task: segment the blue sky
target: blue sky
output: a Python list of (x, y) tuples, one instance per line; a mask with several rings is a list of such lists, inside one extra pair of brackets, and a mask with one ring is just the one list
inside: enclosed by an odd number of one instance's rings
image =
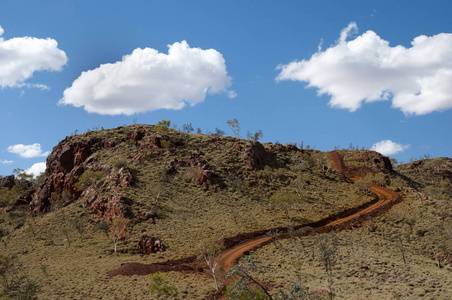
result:
[(205, 132), (219, 128), (232, 135), (225, 121), (236, 118), (240, 125), (242, 138), (249, 131), (263, 130), (263, 142), (300, 143), (322, 150), (332, 150), (336, 146), (347, 148), (351, 144), (368, 149), (373, 147), (383, 153), (403, 161), (429, 153), (432, 157), (451, 156), (452, 138), (452, 27), (452, 5), (450, 1), (114, 1), (18, 1), (1, 1), (0, 9), (0, 175), (10, 175), (14, 168), (41, 170), (49, 151), (67, 135), (101, 127), (110, 128), (132, 123), (153, 124), (165, 118), (178, 126), (189, 123)]

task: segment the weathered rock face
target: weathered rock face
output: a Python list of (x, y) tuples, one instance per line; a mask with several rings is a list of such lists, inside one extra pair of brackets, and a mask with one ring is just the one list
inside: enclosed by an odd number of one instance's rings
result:
[(145, 235), (141, 237), (141, 238), (137, 245), (137, 249), (138, 249), (140, 255), (144, 255), (154, 253), (160, 252), (164, 252), (165, 250), (165, 246), (162, 241), (158, 238)]
[(123, 187), (127, 187), (132, 185), (133, 181), (133, 176), (130, 171), (127, 168), (123, 167), (118, 170), (118, 184)]
[[(77, 199), (81, 196), (83, 191), (79, 190), (76, 185), (80, 176), (88, 169), (95, 171), (102, 171), (107, 178), (104, 185), (98, 188), (106, 187), (111, 192), (116, 187), (129, 187), (133, 182), (133, 175), (128, 168), (122, 168), (117, 171), (113, 170), (111, 166), (107, 165), (98, 165), (99, 157), (97, 151), (101, 149), (105, 149), (116, 152), (115, 147), (122, 142), (126, 142), (136, 146), (138, 152), (144, 148), (160, 149), (160, 138), (153, 136), (152, 131), (148, 137), (146, 130), (136, 127), (132, 130), (129, 128), (120, 127), (112, 131), (112, 135), (96, 135), (88, 132), (76, 137), (69, 137), (59, 143), (53, 150), (47, 159), (47, 165), (44, 183), (37, 190), (34, 194), (30, 206), (31, 210), (36, 213), (48, 210), (54, 199), (58, 201), (62, 198), (69, 203)], [(84, 192), (88, 198), (87, 203), (93, 203), (94, 207), (93, 210), (101, 215), (106, 214), (111, 215), (114, 207), (113, 202), (118, 202), (117, 195), (107, 197), (98, 195), (97, 191), (91, 189)], [(9, 183), (5, 180), (5, 185)], [(110, 211), (107, 207), (111, 207)]]
[(199, 183), (207, 190), (210, 186), (214, 184), (215, 182), (216, 177), (212, 169), (211, 165), (208, 164), (206, 160), (202, 157), (203, 153), (202, 152), (198, 152), (196, 153), (192, 153), (190, 156), (190, 163), (191, 167), (195, 168), (197, 176), (198, 176)]
[(15, 176), (13, 175), (9, 175), (11, 176), (6, 176), (0, 179), (0, 188), (6, 188), (11, 189), (15, 184)]
[[(116, 171), (112, 171), (105, 179), (102, 184), (91, 186), (85, 189), (81, 195), (85, 200), (83, 206), (94, 213), (100, 218), (105, 218), (110, 221), (117, 217), (128, 217), (129, 211), (130, 200), (120, 195), (119, 186), (124, 187), (130, 186), (133, 181), (133, 177), (129, 170), (124, 167)], [(98, 192), (100, 191), (108, 191), (106, 192)]]
[(397, 166), (396, 170), (405, 170), (416, 174), (417, 173), (428, 174), (437, 177), (438, 180), (444, 180), (452, 182), (452, 159), (445, 157), (437, 157), (439, 158), (417, 160), (413, 162)]
[(364, 166), (366, 164), (372, 168), (382, 172), (387, 173), (393, 172), (393, 168), (389, 158), (377, 152), (368, 150), (359, 150), (356, 155), (355, 159), (357, 162), (361, 162)]
[[(117, 187), (109, 185), (108, 180), (103, 186), (99, 187), (95, 186), (93, 187), (89, 187), (83, 191), (81, 196), (85, 198), (85, 202), (83, 203), (83, 207), (84, 207), (92, 212), (97, 215), (100, 219), (104, 218), (110, 221), (117, 217), (129, 217), (129, 208), (131, 201), (120, 195)], [(105, 190), (109, 188), (109, 192), (107, 194), (99, 193), (99, 190)]]
[(243, 160), (245, 164), (247, 167), (255, 170), (259, 170), (263, 169), (265, 165), (266, 151), (263, 145), (258, 142), (253, 142), (253, 144), (251, 145), (246, 145), (243, 150)]
[(78, 179), (85, 169), (82, 165), (85, 161), (92, 153), (94, 148), (104, 147), (104, 142), (99, 139), (88, 139), (86, 142), (74, 141), (70, 138), (66, 138), (55, 147), (52, 152), (47, 158), (45, 176), (45, 181), (37, 190), (34, 194), (30, 206), (31, 210), (35, 213), (42, 212), (50, 208), (52, 193), (54, 200), (61, 200), (64, 191), (64, 197), (66, 202), (70, 202), (78, 198), (81, 193), (76, 187)]

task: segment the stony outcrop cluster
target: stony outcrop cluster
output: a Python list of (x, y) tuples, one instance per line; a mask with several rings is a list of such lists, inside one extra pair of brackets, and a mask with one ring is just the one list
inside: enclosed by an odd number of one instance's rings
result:
[(196, 153), (192, 153), (190, 156), (190, 166), (194, 168), (195, 168), (198, 179), (200, 184), (207, 190), (210, 186), (214, 184), (216, 176), (212, 169), (211, 165), (202, 157), (203, 153), (202, 152), (198, 152)]
[(0, 178), (0, 188), (6, 188), (11, 189), (15, 184), (15, 176), (13, 175), (9, 175), (11, 176), (7, 176)]
[[(45, 181), (37, 190), (34, 194), (30, 206), (31, 210), (35, 213), (43, 212), (49, 209), (53, 201), (63, 201), (65, 206), (74, 201), (83, 195), (87, 197), (86, 203), (93, 204), (90, 208), (100, 215), (107, 211), (109, 206), (113, 211), (117, 207), (116, 203), (120, 203), (124, 202), (119, 196), (114, 195), (114, 191), (120, 186), (128, 186), (132, 184), (133, 177), (130, 171), (126, 168), (122, 168), (117, 171), (113, 171), (111, 166), (98, 164), (98, 158), (95, 152), (100, 149), (112, 149), (122, 140), (104, 140), (100, 138), (88, 138), (83, 141), (72, 137), (68, 137), (57, 145), (47, 159), (47, 167), (45, 173)], [(95, 185), (82, 191), (77, 185), (79, 178), (86, 170), (100, 171), (104, 173), (106, 179), (103, 184), (99, 186)], [(97, 192), (107, 187), (113, 194), (108, 200)], [(130, 137), (132, 141), (136, 141), (140, 134), (137, 134)]]
[(146, 235), (142, 236), (136, 247), (140, 255), (145, 255), (153, 253), (162, 252), (164, 252), (166, 248), (160, 238), (148, 236), (149, 235)]
[(266, 150), (262, 144), (258, 142), (254, 142), (250, 145), (246, 145), (243, 150), (243, 160), (245, 164), (247, 167), (256, 170), (264, 169), (265, 161), (267, 154)]

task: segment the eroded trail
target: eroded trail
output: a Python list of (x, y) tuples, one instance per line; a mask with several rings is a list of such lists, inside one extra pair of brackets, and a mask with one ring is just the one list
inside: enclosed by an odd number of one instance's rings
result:
[[(295, 230), (304, 227), (308, 227), (312, 228), (310, 234), (315, 234), (335, 230), (339, 230), (360, 225), (363, 219), (369, 216), (384, 212), (400, 199), (396, 193), (386, 188), (375, 185), (370, 185), (369, 190), (376, 195), (376, 200), (353, 209), (348, 210), (315, 222), (294, 227)], [(265, 230), (241, 235), (223, 240), (227, 249), (223, 253), (219, 262), (219, 267), (226, 272), (237, 263), (238, 259), (246, 253), (263, 245), (271, 241), (272, 237), (264, 235), (271, 230), (277, 230), (282, 233), (278, 238), (288, 238), (287, 228), (273, 228)], [(188, 272), (192, 271), (196, 273), (199, 269), (200, 262), (194, 258), (184, 260), (183, 263), (177, 264), (176, 261), (169, 261), (165, 263), (147, 265), (134, 263), (132, 264), (124, 264), (109, 273), (110, 277), (118, 275), (143, 275), (143, 269), (150, 270), (147, 274), (155, 272), (159, 269), (162, 271), (179, 270)], [(360, 179), (352, 174), (347, 174), (347, 169), (340, 155), (335, 151), (331, 151), (330, 155), (334, 169), (343, 173), (354, 182)], [(224, 299), (218, 292), (214, 295), (212, 295), (207, 299)], [(226, 278), (219, 277), (224, 286), (230, 283)], [(137, 272), (132, 271), (136, 268)]]
[[(366, 216), (386, 207), (399, 199), (399, 197), (394, 191), (375, 185), (373, 185), (368, 189), (377, 196), (377, 201), (360, 207), (355, 210), (352, 210), (344, 216), (338, 215), (325, 218), (317, 222), (296, 227), (296, 228), (307, 227), (316, 228), (315, 233), (336, 229), (342, 229), (348, 227), (347, 224), (354, 220), (360, 219), (360, 217)], [(259, 236), (241, 243), (225, 251), (222, 256), (219, 265), (225, 270), (227, 270), (234, 266), (236, 261), (247, 251), (249, 251), (271, 240), (271, 237), (265, 236)], [(340, 155), (335, 151), (329, 153), (333, 163), (333, 168), (341, 172), (345, 172), (346, 168)], [(351, 175), (346, 177), (355, 182), (360, 179)], [(283, 232), (280, 227), (276, 229)], [(275, 229), (270, 229), (266, 231), (274, 230)], [(357, 224), (349, 224), (353, 226)]]

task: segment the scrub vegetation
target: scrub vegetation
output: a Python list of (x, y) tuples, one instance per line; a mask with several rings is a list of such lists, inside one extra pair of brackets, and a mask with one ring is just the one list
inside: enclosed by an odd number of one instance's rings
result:
[[(339, 150), (345, 165), (355, 167), (362, 180), (354, 182), (341, 172), (334, 169), (328, 153), (315, 150), (299, 149), (295, 146), (256, 142), (260, 135), (253, 135), (249, 140), (239, 139), (239, 123), (231, 121), (229, 125), (235, 136), (193, 134), (192, 124), (187, 124), (182, 132), (170, 128), (170, 122), (163, 120), (156, 126), (138, 125), (93, 131), (66, 138), (62, 143), (66, 145), (91, 144), (91, 155), (79, 164), (85, 169), (71, 189), (49, 197), (51, 205), (32, 217), (28, 205), (14, 205), (18, 196), (40, 188), (40, 182), (0, 189), (0, 200), (3, 206), (0, 222), (2, 268), (14, 268), (22, 279), (16, 290), (12, 290), (8, 280), (0, 287), (2, 295), (13, 298), (27, 290), (40, 299), (163, 299), (204, 299), (216, 291), (215, 277), (226, 276), (225, 270), (216, 269), (214, 278), (207, 265), (197, 273), (169, 272), (162, 274), (107, 277), (109, 272), (126, 262), (155, 263), (198, 255), (201, 241), (216, 241), (241, 234), (281, 227), (293, 227), (316, 221), (375, 200), (375, 196), (367, 188), (374, 183), (395, 190), (404, 199), (384, 214), (363, 221), (362, 226), (329, 234), (294, 236), (267, 244), (253, 253), (260, 266), (255, 279), (266, 283), (265, 290), (250, 288), (263, 299), (269, 294), (275, 299), (293, 294), (308, 299), (417, 298), (446, 299), (452, 293), (451, 264), (452, 251), (451, 158), (433, 158), (398, 166), (393, 172), (376, 160), (382, 158), (374, 152), (363, 150)], [(91, 189), (105, 196), (118, 195), (122, 211), (110, 219), (88, 205)], [(166, 251), (140, 256), (137, 244), (143, 235), (159, 237), (166, 246)], [(133, 178), (131, 185), (111, 185), (120, 181), (121, 170), (127, 170)], [(228, 287), (229, 294), (240, 293), (236, 288)]]

